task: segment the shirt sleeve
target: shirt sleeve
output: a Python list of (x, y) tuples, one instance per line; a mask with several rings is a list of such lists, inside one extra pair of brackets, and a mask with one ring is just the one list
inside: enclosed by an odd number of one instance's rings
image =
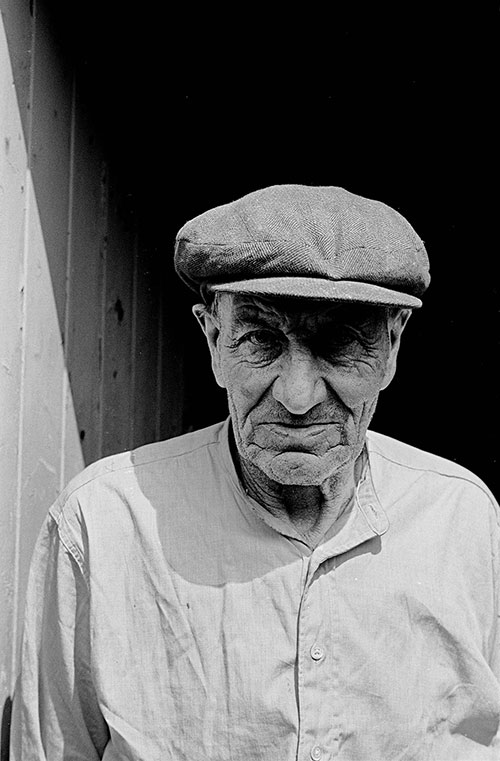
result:
[(22, 647), (21, 672), (15, 692), (11, 736), (11, 757), (13, 761), (90, 761), (102, 758), (109, 736), (108, 728), (102, 716), (93, 684), (90, 651), (89, 593), (86, 579), (76, 555), (63, 543), (55, 520), (49, 515), (38, 538), (31, 565), (27, 594)]

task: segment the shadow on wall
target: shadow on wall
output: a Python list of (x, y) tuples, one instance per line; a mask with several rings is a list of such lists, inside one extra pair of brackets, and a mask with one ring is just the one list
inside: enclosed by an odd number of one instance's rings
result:
[[(170, 271), (165, 271), (149, 221), (143, 219), (139, 195), (118, 134), (105, 140), (106, 124), (93, 99), (93, 90), (65, 41), (71, 28), (61, 27), (59, 5), (52, 0), (38, 0), (35, 13), (13, 2), (4, 22), (11, 52), (20, 123), (6, 141), (13, 162), (14, 136), (24, 134), (25, 154), (18, 175), (27, 174), (32, 180), (31, 207), (38, 215), (36, 227), (28, 214), (23, 314), (28, 321), (28, 361), (34, 355), (38, 364), (33, 373), (33, 387), (57, 390), (60, 385), (51, 355), (62, 348), (70, 395), (76, 418), (78, 434), (75, 444), (80, 446), (86, 464), (103, 456), (183, 432), (182, 335), (171, 327), (176, 323), (177, 288)], [(44, 306), (48, 301), (55, 306), (57, 329), (48, 334)], [(18, 208), (25, 209), (28, 188), (26, 183), (19, 189)], [(41, 267), (49, 272), (44, 293), (39, 283)], [(58, 426), (59, 410), (50, 409)], [(14, 252), (22, 262), (24, 250)], [(49, 463), (57, 470), (57, 458)], [(38, 408), (50, 406), (45, 399)]]
[(9, 761), (10, 730), (12, 707), (12, 700), (10, 696), (8, 696), (3, 706), (0, 739), (0, 761)]

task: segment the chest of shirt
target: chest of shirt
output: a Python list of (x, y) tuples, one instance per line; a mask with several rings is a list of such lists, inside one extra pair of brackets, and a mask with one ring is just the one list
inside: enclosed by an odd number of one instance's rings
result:
[(472, 710), (485, 713), (487, 735), (495, 721), (496, 688), (488, 669), (487, 594), (484, 580), (472, 589), (467, 559), (459, 549), (446, 556), (428, 550), (427, 556), (409, 550), (410, 535), (395, 532), (373, 537), (333, 557), (323, 546), (311, 554), (301, 554), (291, 542), (287, 559), (282, 549), (275, 554), (280, 563), (258, 575), (252, 572), (262, 567), (258, 557), (235, 577), (227, 566), (228, 582), (211, 584), (201, 575), (187, 578), (171, 566), (158, 545), (134, 556), (128, 553), (118, 585), (116, 575), (108, 593), (94, 580), (91, 611), (94, 659), (101, 698), (113, 715), (131, 714), (140, 727), (144, 718), (160, 748), (173, 739), (180, 744), (172, 758), (214, 753), (213, 758), (271, 759), (271, 749), (281, 747), (284, 759), (295, 758), (299, 748), (327, 747), (332, 757), (370, 757), (375, 751), (390, 759), (387, 743), (397, 737), (416, 746), (446, 720), (460, 724)]

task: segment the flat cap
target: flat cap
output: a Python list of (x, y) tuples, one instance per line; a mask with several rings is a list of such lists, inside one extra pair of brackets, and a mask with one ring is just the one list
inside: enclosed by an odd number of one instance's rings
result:
[(180, 277), (193, 289), (329, 300), (361, 302), (415, 308), (421, 306), (420, 298), (430, 281), (428, 257), (423, 243), (406, 219), (391, 207), (349, 192), (341, 188), (297, 185), (275, 185), (251, 193), (233, 202), (211, 209), (186, 223), (176, 236), (175, 267)]

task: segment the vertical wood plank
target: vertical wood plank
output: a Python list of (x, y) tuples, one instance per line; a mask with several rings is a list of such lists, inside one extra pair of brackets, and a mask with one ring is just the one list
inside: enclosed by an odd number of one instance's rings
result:
[(42, 223), (38, 212), (34, 188), (30, 185), (31, 203), (28, 207), (27, 237), (29, 246), (26, 282), (26, 325), (24, 338), (26, 350), (23, 397), (23, 421), (22, 480), (21, 503), (22, 507), (20, 557), (24, 571), (21, 575), (21, 586), (24, 586), (28, 562), (34, 541), (47, 510), (58, 494), (61, 434), (62, 388), (64, 361), (56, 306), (52, 286), (51, 274), (45, 249)]
[(74, 291), (80, 289), (80, 283), (74, 283), (72, 277), (73, 253), (73, 231), (75, 153), (77, 111), (76, 98), (76, 81), (73, 77), (72, 92), (71, 121), (70, 158), (68, 227), (67, 248), (66, 281), (64, 329), (63, 334), (65, 338), (64, 349), (64, 357), (65, 365), (63, 379), (62, 439), (61, 444), (60, 477), (60, 485), (61, 491), (67, 482), (83, 468), (84, 462), (72, 391), (70, 385), (68, 366), (68, 339), (73, 296)]
[[(27, 155), (21, 115), (14, 86), (19, 70), (29, 73), (29, 46), (24, 43), (29, 22), (21, 12), (18, 17), (9, 15), (11, 44), (17, 45), (16, 64), (12, 65), (4, 21), (0, 16), (0, 133), (2, 140), (0, 147), (0, 320), (1, 329), (0, 350), (0, 618), (0, 713), (12, 688), (15, 675), (12, 662), (13, 638), (15, 622), (17, 546), (18, 460), (18, 438), (20, 419), (20, 391), (22, 375), (23, 267)], [(19, 85), (20, 101), (24, 103), (24, 119), (26, 115), (26, 96), (24, 76)]]
[[(93, 126), (88, 121), (86, 104), (81, 101), (77, 85), (73, 167), (72, 222), (69, 309), (67, 344), (67, 366), (78, 432), (86, 465), (100, 457), (100, 399), (102, 340), (101, 327), (104, 250), (106, 231), (106, 175), (104, 161)], [(65, 479), (72, 474), (66, 472)], [(68, 431), (68, 440), (72, 438)]]
[(58, 41), (53, 34), (42, 2), (36, 4), (32, 117), (32, 137), (30, 163), (40, 217), (42, 223), (44, 242), (51, 274), (58, 317), (62, 336), (63, 332), (65, 307), (68, 216), (72, 86), (72, 70), (62, 56)]
[(154, 248), (144, 232), (139, 242), (136, 272), (135, 301), (134, 311), (135, 317), (135, 340), (133, 361), (135, 370), (134, 391), (133, 425), (131, 446), (136, 447), (156, 440), (156, 425), (158, 386), (159, 344), (160, 296), (160, 285), (157, 273), (157, 264)]
[(2, 16), (10, 63), (6, 60), (6, 66), (1, 70), (4, 74), (12, 77), (11, 81), (15, 86), (15, 97), (17, 98), (19, 118), (26, 145), (28, 144), (28, 137), (30, 105), (31, 56), (32, 48), (33, 20), (29, 3), (21, 3), (17, 0), (2, 0)]
[(31, 136), (26, 235), (27, 254), (25, 324), (25, 353), (23, 397), (21, 484), (21, 506), (19, 554), (19, 615), (23, 612), (28, 569), (34, 543), (44, 517), (59, 491), (62, 426), (62, 410), (64, 366), (61, 332), (65, 303), (68, 214), (69, 158), (71, 100), (70, 77), (54, 43), (42, 8), (38, 11), (35, 5), (35, 32), (34, 36), (31, 111)]
[(161, 308), (162, 312), (161, 327), (161, 390), (159, 402), (159, 428), (160, 438), (169, 438), (183, 433), (184, 419), (184, 394), (183, 381), (184, 375), (183, 324), (186, 317), (180, 310), (176, 293), (182, 286), (172, 268), (168, 267), (161, 279)]
[(134, 259), (134, 249), (136, 241), (135, 223), (131, 203), (132, 199), (123, 185), (118, 174), (112, 172), (110, 176), (107, 233), (105, 284), (105, 312), (103, 378), (103, 420), (102, 455), (128, 450), (130, 443), (129, 433), (132, 410), (131, 378), (132, 374), (132, 290)]

